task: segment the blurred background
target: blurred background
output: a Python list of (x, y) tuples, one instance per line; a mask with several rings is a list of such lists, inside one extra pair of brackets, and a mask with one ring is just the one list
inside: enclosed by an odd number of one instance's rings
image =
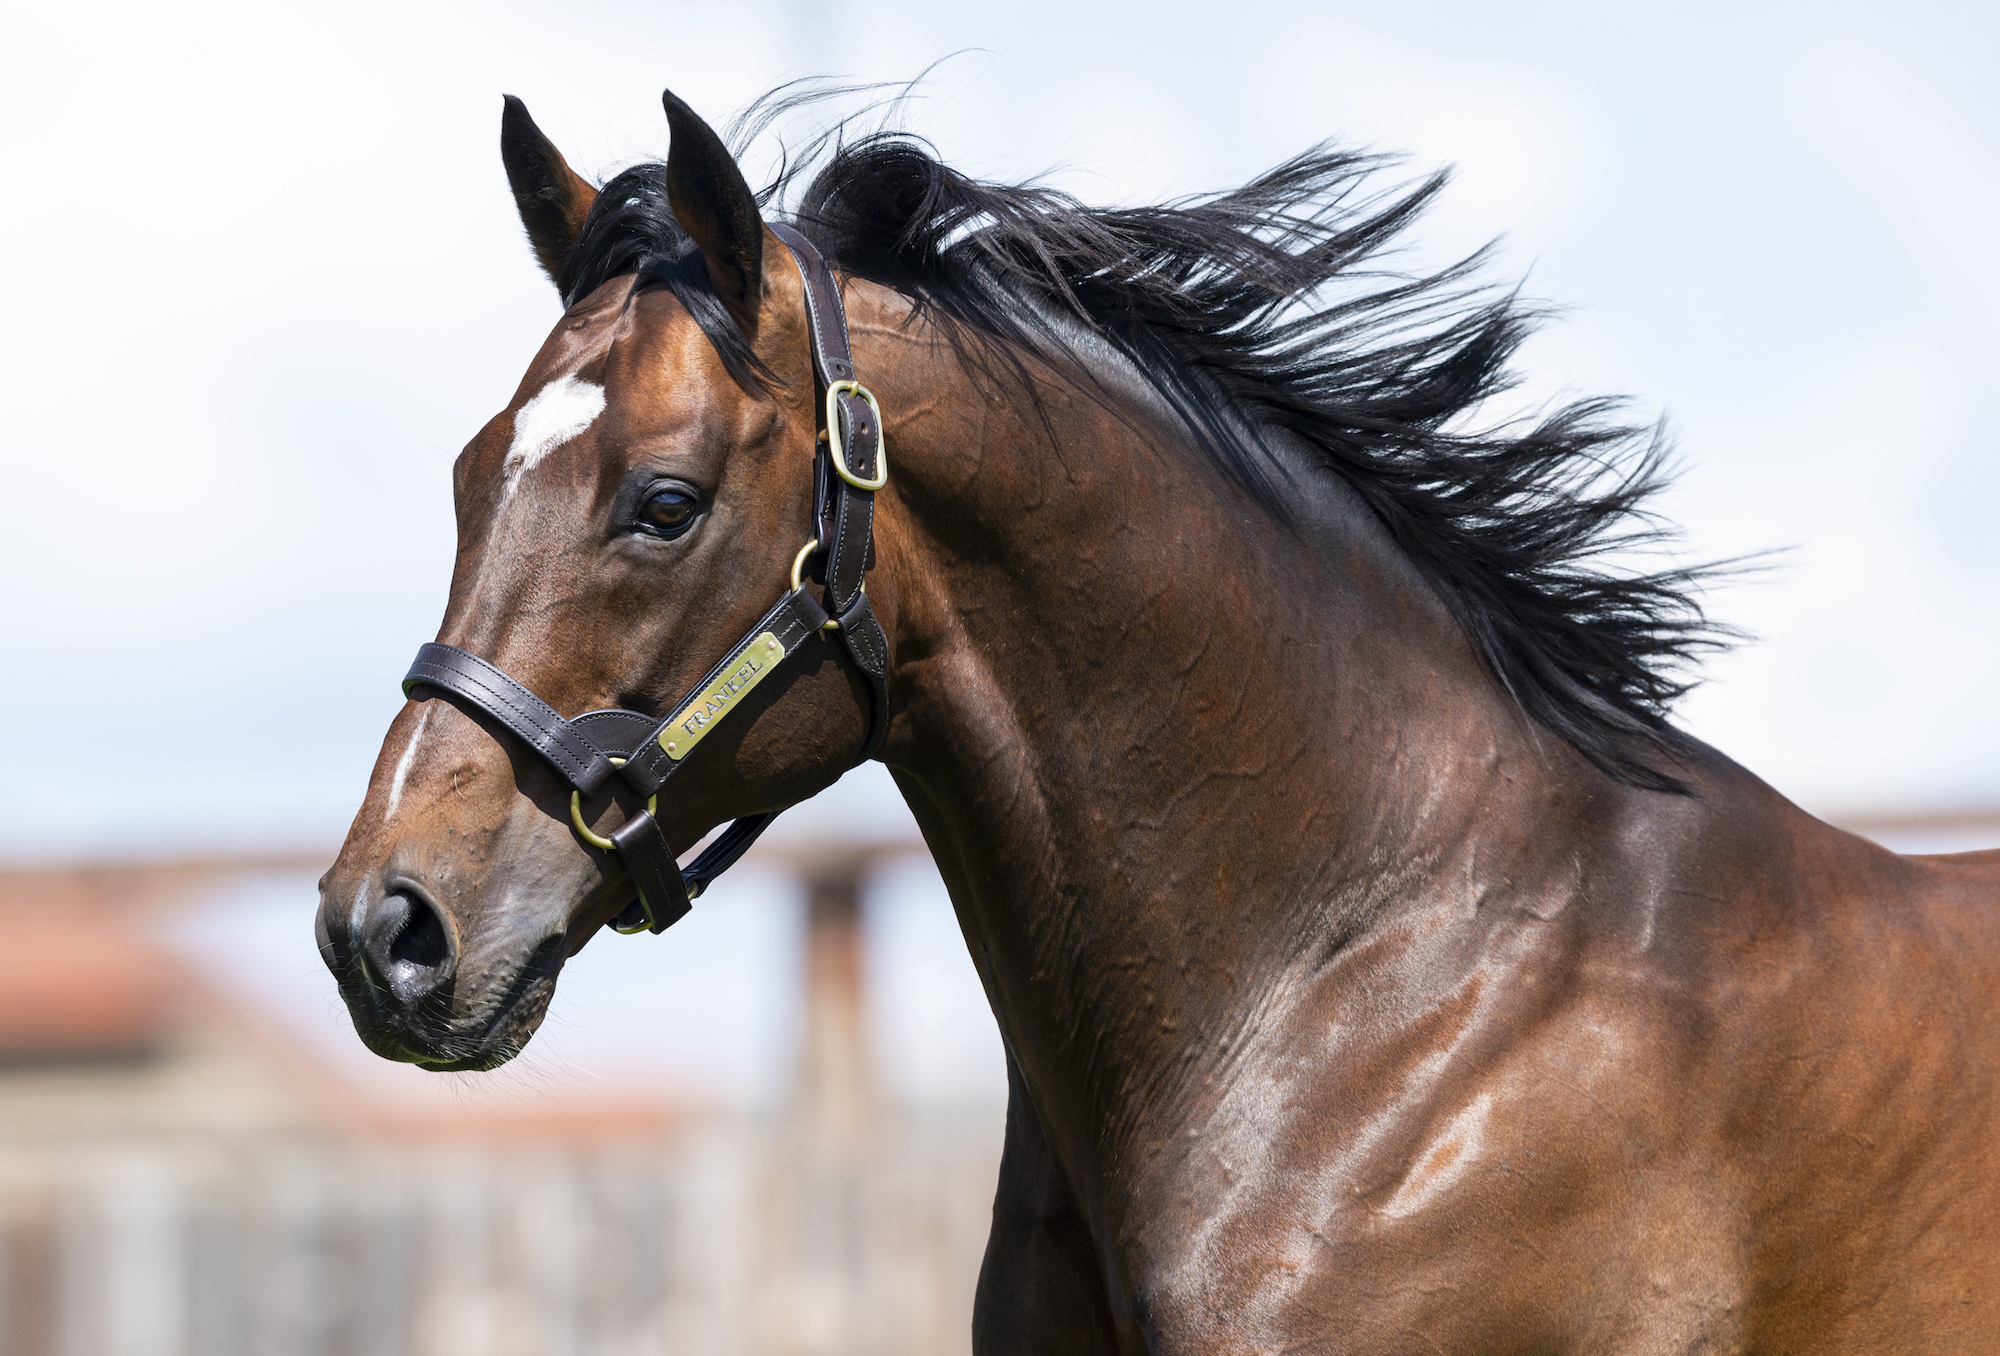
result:
[[(1673, 428), (1685, 470), (1663, 505), (1691, 560), (1781, 549), (1773, 568), (1710, 595), (1710, 609), (1756, 639), (1712, 663), (1679, 718), (1810, 810), (1910, 851), (2000, 844), (1999, 410), (2000, 308), (2000, 10), (1968, 3), (1607, 6), (1545, 3), (924, 6), (903, 2), (14, 6), (0, 63), (12, 208), (1, 217), (0, 701), (11, 711), (0, 806), (0, 1354), (961, 1351), (996, 1159), (1005, 1081), (996, 1037), (944, 896), (886, 774), (865, 768), (799, 812), (667, 936), (599, 939), (574, 961), (529, 1055), (495, 1075), (438, 1077), (374, 1060), (357, 1043), (310, 942), (314, 884), (357, 806), (413, 647), (435, 633), (451, 564), (450, 460), (511, 392), (558, 310), (523, 241), (496, 151), (501, 92), (520, 94), (575, 167), (594, 178), (665, 151), (663, 84), (719, 124), (771, 85), (804, 75), (902, 81), (944, 58), (902, 113), (958, 166), (985, 177), (1044, 177), (1092, 202), (1141, 202), (1231, 186), (1322, 137), (1403, 154), (1408, 175), (1453, 164), (1457, 182), (1410, 243), (1409, 266), (1443, 263), (1498, 237), (1493, 273), (1567, 312), (1524, 352), (1528, 396), (1622, 392)], [(137, 777), (95, 772), (106, 747)]]

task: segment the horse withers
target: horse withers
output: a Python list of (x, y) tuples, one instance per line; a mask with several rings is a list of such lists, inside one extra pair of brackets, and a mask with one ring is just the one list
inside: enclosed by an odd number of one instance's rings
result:
[[(978, 1352), (1987, 1352), (1999, 1344), (2000, 853), (1905, 859), (1821, 823), (1665, 719), (1687, 659), (1713, 640), (1684, 573), (1616, 574), (1596, 564), (1659, 479), (1659, 447), (1590, 401), (1525, 426), (1477, 427), (1526, 321), (1465, 269), (1387, 281), (1374, 262), (1440, 185), (1371, 193), (1369, 159), (1315, 151), (1232, 193), (1166, 208), (1093, 211), (1049, 190), (972, 182), (897, 135), (829, 137), (771, 190), (798, 236), (780, 238), (719, 137), (670, 94), (671, 154), (592, 189), (509, 100), (501, 149), (531, 243), (567, 308), (506, 408), (470, 442), (453, 471), (459, 546), (435, 667), (414, 679), (321, 900), (318, 935), (364, 1040), (382, 1055), (442, 1069), (492, 1068), (528, 1041), (565, 960), (609, 923), (658, 927), (682, 906), (676, 852), (822, 790), (878, 743), (935, 856), (1005, 1041), (1012, 1100), (973, 1337)], [(831, 263), (857, 395), (826, 362), (812, 254)], [(878, 406), (887, 431), (875, 464), (833, 468), (829, 452)], [(676, 721), (700, 744), (667, 752)]]

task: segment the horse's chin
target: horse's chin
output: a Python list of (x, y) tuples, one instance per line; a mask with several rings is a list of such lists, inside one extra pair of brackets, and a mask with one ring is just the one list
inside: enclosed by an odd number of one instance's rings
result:
[(544, 1020), (556, 985), (555, 973), (532, 973), (537, 967), (531, 963), (507, 983), (494, 985), (500, 992), (497, 1011), (483, 1021), (477, 1017), (439, 1022), (423, 1016), (397, 1017), (377, 1009), (367, 1010), (350, 1002), (350, 1012), (360, 1039), (374, 1054), (389, 1060), (412, 1064), (431, 1072), (484, 1072), (503, 1066), (523, 1051)]
[(490, 872), (466, 881), (463, 865), (435, 844), (438, 834), (379, 847), (365, 839), (350, 845), (322, 886), (316, 929), (319, 949), (339, 987), (360, 1040), (378, 1057), (438, 1072), (484, 1071), (506, 1064), (523, 1050), (543, 1022), (571, 946), (573, 910), (586, 906), (571, 856), (578, 856), (565, 831), (558, 857), (531, 840), (508, 873)]
[(413, 1057), (410, 1061), (426, 1071), (435, 1073), (486, 1072), (497, 1068), (511, 1060), (520, 1047), (479, 1057), (454, 1060), (437, 1060)]
[(506, 1064), (525, 1049), (546, 1010), (546, 998), (532, 1017), (525, 1020), (508, 1019), (481, 1033), (431, 1032), (368, 1026), (357, 1020), (356, 1032), (371, 1051), (384, 1059), (411, 1064), (430, 1072), (484, 1072)]

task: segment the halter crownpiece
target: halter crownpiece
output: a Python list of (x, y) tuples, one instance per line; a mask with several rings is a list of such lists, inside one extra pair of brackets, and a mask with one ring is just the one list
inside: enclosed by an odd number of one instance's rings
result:
[[(619, 932), (662, 931), (685, 915), (710, 882), (735, 863), (781, 811), (769, 811), (736, 819), (683, 871), (656, 819), (659, 792), (706, 734), (741, 705), (742, 698), (810, 639), (834, 637), (870, 684), (870, 733), (857, 763), (873, 757), (888, 732), (887, 640), (865, 594), (865, 573), (872, 565), (875, 492), (888, 482), (880, 410), (874, 396), (855, 379), (840, 287), (818, 251), (791, 226), (769, 228), (793, 254), (803, 279), (815, 382), (825, 392), (824, 419), (815, 457), (813, 534), (794, 560), (789, 590), (663, 719), (623, 709), (602, 709), (567, 719), (498, 667), (453, 645), (424, 643), (401, 685), (407, 698), (424, 686), (447, 693), (491, 716), (572, 784), (571, 824), (587, 844), (621, 854), (639, 894), (611, 926)], [(582, 818), (581, 802), (617, 775), (648, 802), (607, 838), (592, 831)], [(826, 603), (814, 598), (801, 570), (814, 556), (821, 559)]]

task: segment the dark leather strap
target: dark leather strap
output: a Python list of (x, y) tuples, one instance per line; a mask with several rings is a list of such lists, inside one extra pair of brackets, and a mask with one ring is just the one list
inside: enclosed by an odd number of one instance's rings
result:
[[(821, 519), (822, 542), (827, 546), (826, 578), (829, 609), (836, 614), (844, 613), (861, 592), (873, 542), (874, 493), (854, 487), (831, 472), (831, 451), (822, 445), (818, 457), (829, 464), (829, 473), (819, 478), (830, 490), (831, 523)], [(880, 430), (866, 401), (845, 392), (834, 399), (835, 415), (842, 427), (844, 455), (850, 470), (861, 479), (874, 479)]]
[(611, 925), (626, 934), (642, 928), (658, 934), (691, 910), (691, 901), (700, 897), (711, 882), (736, 863), (782, 812), (769, 811), (736, 819), (703, 850), (689, 867), (678, 870), (679, 894), (674, 889), (667, 866), (674, 860), (668, 855), (664, 836), (650, 815), (643, 815), (612, 835), (613, 842), (618, 844), (639, 895)]
[(796, 258), (804, 280), (808, 322), (815, 371), (823, 387), (838, 381), (853, 380), (855, 375), (842, 300), (836, 279), (815, 247), (792, 226), (776, 222), (768, 227)]
[(712, 881), (734, 864), (776, 819), (782, 811), (769, 811), (737, 819), (710, 843), (683, 874), (690, 898), (698, 898)]
[(839, 636), (852, 661), (869, 681), (871, 690), (869, 734), (858, 761), (865, 762), (874, 757), (886, 736), (889, 722), (889, 699), (886, 678), (888, 647), (885, 635), (866, 597), (864, 593), (856, 598), (852, 606), (839, 617)]
[(609, 756), (629, 759), (633, 752), (642, 747), (657, 726), (657, 718), (632, 711), (614, 708), (586, 712), (569, 723)]
[(652, 932), (659, 933), (688, 913), (692, 905), (679, 863), (654, 817), (641, 810), (610, 834), (639, 894), (639, 902)]
[[(816, 458), (814, 522), (825, 553), (818, 567), (827, 586), (829, 611), (837, 615), (849, 610), (862, 589), (865, 572), (872, 565), (874, 493), (849, 484), (835, 472), (826, 438), (838, 432), (847, 466), (856, 477), (869, 481), (877, 477), (882, 431), (873, 409), (861, 396), (845, 390), (834, 398), (833, 417), (840, 426), (824, 435)], [(804, 284), (814, 368), (822, 389), (855, 378), (839, 283), (815, 247), (791, 226), (779, 224), (770, 228), (793, 254)]]
[(642, 795), (654, 795), (680, 764), (666, 752), (664, 745), (675, 720), (697, 698), (742, 661), (745, 653), (758, 637), (768, 632), (775, 636), (787, 657), (818, 632), (828, 616), (803, 586), (786, 594), (744, 634), (731, 651), (674, 705), (665, 719), (654, 726), (651, 734), (617, 772)]
[[(664, 754), (663, 734), (672, 724), (620, 709), (594, 710), (568, 722), (496, 666), (456, 647), (434, 642), (423, 644), (403, 686), (406, 695), (425, 684), (446, 690), (493, 716), (540, 754), (585, 795), (596, 789), (613, 769), (612, 756), (626, 759), (619, 770), (642, 795), (653, 795), (680, 764)], [(685, 915), (708, 884), (739, 859), (778, 815), (772, 810), (736, 820), (683, 872), (654, 816), (640, 811), (610, 834), (639, 894), (635, 906), (655, 934)], [(783, 649), (778, 664), (819, 632), (829, 618), (803, 587), (786, 594), (673, 709), (678, 714), (736, 664), (759, 638), (769, 633)], [(852, 613), (857, 639), (847, 642), (851, 654), (858, 639), (863, 653), (887, 653), (865, 597)], [(878, 743), (886, 694), (876, 673), (870, 675), (877, 692), (872, 693), (870, 755)], [(601, 762), (602, 770), (588, 787), (570, 770), (580, 765), (587, 771)], [(578, 757), (579, 749), (589, 749), (592, 759)], [(873, 647), (864, 639), (871, 631), (876, 639)]]
[(602, 785), (613, 769), (608, 757), (578, 730), (533, 693), (488, 661), (446, 644), (433, 642), (422, 645), (401, 686), (407, 698), (417, 686), (426, 685), (459, 695), (494, 717), (554, 766), (569, 781), (587, 795)]

